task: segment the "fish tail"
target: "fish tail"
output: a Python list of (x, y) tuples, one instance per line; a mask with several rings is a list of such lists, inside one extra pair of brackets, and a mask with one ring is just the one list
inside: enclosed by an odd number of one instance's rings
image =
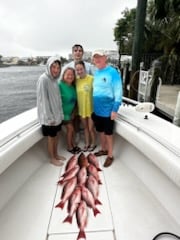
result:
[(63, 224), (65, 222), (69, 222), (71, 225), (72, 221), (72, 216), (68, 215), (63, 221)]
[(80, 230), (78, 236), (77, 235), (77, 240), (82, 239), (80, 238), (86, 239), (86, 236), (84, 230)]
[(99, 213), (101, 212), (96, 208), (93, 209), (94, 215), (95, 216)]

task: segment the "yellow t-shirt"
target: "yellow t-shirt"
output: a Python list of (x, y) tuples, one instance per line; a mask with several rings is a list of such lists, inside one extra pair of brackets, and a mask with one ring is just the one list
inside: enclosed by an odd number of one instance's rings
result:
[(77, 98), (78, 106), (78, 113), (82, 118), (89, 117), (90, 117), (93, 110), (92, 101), (92, 90), (93, 76), (91, 75), (86, 75), (85, 78), (77, 78), (76, 83)]

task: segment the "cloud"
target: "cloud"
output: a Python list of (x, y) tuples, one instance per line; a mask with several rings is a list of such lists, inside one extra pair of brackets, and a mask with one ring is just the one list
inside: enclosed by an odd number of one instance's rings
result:
[[(113, 40), (113, 29), (117, 20), (121, 17), (121, 13), (127, 6), (119, 0), (58, 0), (18, 0), (14, 1), (8, 0), (1, 0), (0, 5), (0, 18), (3, 19), (0, 24), (1, 39), (0, 48), (0, 54), (4, 55), (21, 54), (30, 55), (34, 54), (41, 55), (50, 55), (58, 53), (64, 54), (71, 51), (71, 46), (75, 43), (80, 43), (84, 46), (85, 50), (92, 50), (95, 48), (116, 49), (116, 45)], [(137, 0), (128, 0), (129, 8), (135, 7)]]

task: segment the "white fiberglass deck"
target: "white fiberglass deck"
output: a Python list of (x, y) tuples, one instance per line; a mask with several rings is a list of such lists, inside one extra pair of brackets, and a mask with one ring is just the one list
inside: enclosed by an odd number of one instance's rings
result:
[[(87, 240), (93, 239), (102, 240), (132, 240), (136, 239), (141, 240), (151, 240), (158, 232), (167, 231), (180, 234), (180, 210), (179, 206), (180, 198), (180, 190), (168, 177), (147, 158), (135, 148), (122, 138), (116, 134), (115, 143), (115, 160), (111, 167), (104, 169), (101, 174), (101, 178), (103, 183), (100, 187), (100, 194), (99, 198), (103, 205), (97, 205), (101, 213), (94, 217), (90, 210), (88, 225), (86, 229), (86, 234)], [(64, 169), (50, 165), (48, 161), (48, 157), (45, 150), (47, 145), (44, 140), (41, 140), (0, 175), (0, 189), (1, 193), (0, 206), (0, 240), (30, 240), (34, 239), (41, 240), (76, 240), (79, 231), (74, 217), (73, 224), (62, 223), (63, 219), (67, 216), (65, 207), (63, 210), (54, 207), (58, 202), (60, 197), (61, 189), (56, 183)], [(68, 158), (72, 155), (66, 152), (64, 143), (61, 143), (60, 153)], [(100, 162), (103, 163), (105, 157), (99, 157)]]
[[(94, 217), (91, 210), (89, 211), (88, 224), (86, 229), (85, 229), (87, 240), (152, 240), (154, 236), (161, 232), (170, 232), (180, 235), (180, 149), (179, 145), (180, 139), (180, 129), (150, 114), (149, 120), (145, 120), (143, 114), (135, 112), (133, 107), (129, 106), (122, 106), (120, 110), (120, 115), (116, 123), (116, 135), (114, 141), (114, 163), (108, 168), (102, 167), (105, 157), (100, 157), (99, 160), (103, 170), (101, 174), (102, 185), (100, 187), (100, 193), (99, 200), (104, 204), (96, 206), (102, 213)], [(49, 164), (46, 141), (42, 137), (36, 115), (36, 110), (32, 109), (24, 114), (18, 116), (0, 125), (0, 240), (76, 240), (79, 230), (77, 226), (75, 216), (72, 224), (62, 222), (67, 215), (65, 206), (63, 210), (54, 207), (60, 201), (61, 187), (56, 184), (65, 167), (60, 168)], [(68, 160), (72, 155), (66, 151), (66, 146), (64, 142), (65, 136), (62, 132), (59, 148), (59, 153), (65, 156)], [(168, 240), (173, 238), (164, 237), (163, 240)], [(81, 142), (81, 146), (85, 145)]]

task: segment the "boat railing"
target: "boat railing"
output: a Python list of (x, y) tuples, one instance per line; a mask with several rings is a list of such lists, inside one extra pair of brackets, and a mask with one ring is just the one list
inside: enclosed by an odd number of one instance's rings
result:
[(24, 132), (29, 131), (29, 129), (34, 127), (35, 126), (39, 125), (36, 112), (37, 111), (36, 108), (33, 108), (14, 117), (0, 124), (0, 133), (1, 131), (0, 140), (0, 148), (7, 144), (9, 142), (13, 141), (13, 139), (17, 139), (19, 136), (23, 135)]
[(123, 97), (123, 103), (126, 104), (130, 104), (134, 106), (138, 104), (139, 102), (135, 100), (129, 98)]
[(30, 110), (29, 110), (10, 119), (0, 124), (0, 133), (1, 131), (0, 140), (0, 174), (9, 166), (20, 156), (26, 151), (43, 137), (41, 132), (40, 129), (40, 125), (37, 118), (37, 110), (38, 109), (34, 108)]

